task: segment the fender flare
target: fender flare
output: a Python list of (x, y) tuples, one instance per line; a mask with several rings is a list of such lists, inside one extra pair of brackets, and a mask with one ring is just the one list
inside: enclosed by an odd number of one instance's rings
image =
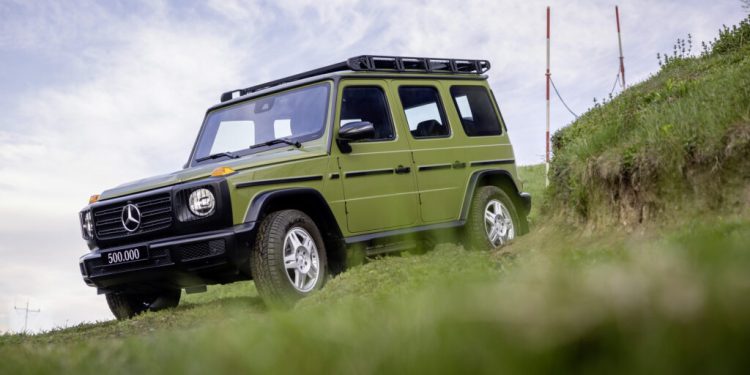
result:
[(314, 199), (315, 203), (325, 208), (323, 214), (329, 219), (333, 219), (336, 224), (335, 219), (331, 210), (325, 199), (318, 190), (311, 188), (283, 188), (279, 189), (266, 191), (259, 194), (253, 198), (246, 212), (244, 223), (258, 222), (262, 217), (265, 208), (272, 204), (278, 199), (303, 196), (308, 196)]
[[(282, 209), (298, 209), (309, 215), (323, 235), (323, 239), (326, 245), (329, 266), (335, 274), (344, 270), (346, 259), (346, 251), (340, 226), (326, 200), (318, 190), (311, 188), (283, 188), (262, 192), (253, 198), (249, 205), (245, 218), (245, 223), (254, 223), (256, 228), (260, 227), (259, 222), (268, 211), (275, 208)], [(297, 201), (297, 205), (291, 202), (294, 198), (304, 198), (303, 202)]]
[(460, 221), (464, 221), (468, 218), (468, 213), (473, 197), (473, 195), (479, 181), (487, 177), (498, 176), (508, 180), (514, 191), (509, 195), (523, 212), (524, 216), (527, 216), (531, 208), (531, 195), (520, 191), (513, 176), (507, 170), (499, 169), (490, 169), (488, 170), (483, 170), (475, 171), (470, 178), (466, 190), (460, 217)]

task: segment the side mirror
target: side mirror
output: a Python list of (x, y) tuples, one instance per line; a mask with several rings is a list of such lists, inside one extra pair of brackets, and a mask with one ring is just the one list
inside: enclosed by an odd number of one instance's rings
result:
[(349, 143), (355, 141), (372, 138), (375, 136), (375, 132), (373, 124), (368, 121), (360, 121), (356, 122), (352, 122), (342, 125), (338, 131), (337, 144), (343, 153), (348, 153), (352, 151), (351, 147)]

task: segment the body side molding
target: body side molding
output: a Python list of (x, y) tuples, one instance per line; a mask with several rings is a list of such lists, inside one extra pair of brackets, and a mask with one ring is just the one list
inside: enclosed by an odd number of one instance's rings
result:
[(236, 189), (249, 187), (271, 185), (275, 184), (292, 183), (322, 180), (324, 176), (320, 175), (315, 175), (313, 176), (303, 176), (286, 178), (259, 180), (239, 183), (235, 185)]
[(516, 160), (512, 159), (500, 159), (496, 160), (473, 161), (472, 160), (471, 165), (472, 166), (478, 166), (497, 165), (501, 165), (514, 164)]
[(359, 177), (371, 175), (392, 174), (394, 173), (394, 169), (373, 169), (375, 170), (354, 171), (350, 172), (346, 172), (345, 175), (346, 178)]

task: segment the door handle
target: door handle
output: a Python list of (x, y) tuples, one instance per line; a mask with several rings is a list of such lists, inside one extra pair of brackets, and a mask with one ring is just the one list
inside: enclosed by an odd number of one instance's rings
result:
[(453, 168), (455, 169), (459, 169), (467, 167), (465, 162), (455, 161), (452, 165)]
[(395, 173), (398, 174), (405, 174), (410, 173), (410, 167), (405, 167), (401, 165), (400, 165), (395, 168)]

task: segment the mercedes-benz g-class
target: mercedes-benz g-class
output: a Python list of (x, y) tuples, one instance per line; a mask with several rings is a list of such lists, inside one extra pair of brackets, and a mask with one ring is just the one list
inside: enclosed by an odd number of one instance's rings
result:
[(80, 258), (80, 269), (85, 283), (99, 290), (118, 319), (125, 319), (144, 311), (177, 306), (183, 288), (188, 292), (205, 291), (206, 285), (252, 279), (266, 303), (286, 306), (324, 286), (328, 275), (344, 270), (350, 250), (356, 248), (370, 254), (405, 250), (417, 240), (439, 230), (458, 231), (467, 248), (499, 248), (526, 231), (531, 197), (520, 190), (513, 150), (499, 109), (484, 73), (490, 69), (489, 61), (381, 56), (359, 56), (340, 63), (263, 84), (222, 94), (220, 103), (208, 109), (186, 166), (180, 171), (119, 186), (94, 196), (80, 214), (82, 232), (91, 252)]

